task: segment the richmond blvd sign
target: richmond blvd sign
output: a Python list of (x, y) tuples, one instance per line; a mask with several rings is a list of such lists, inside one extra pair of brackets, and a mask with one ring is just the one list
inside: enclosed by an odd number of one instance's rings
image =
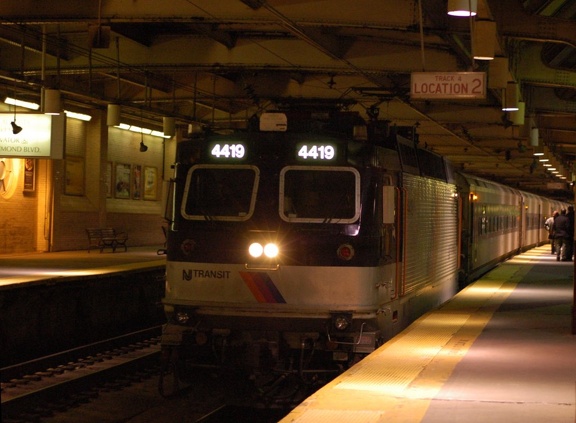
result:
[[(15, 117), (9, 113), (2, 113), (0, 116), (0, 157), (31, 158), (44, 158), (63, 159), (64, 131), (65, 120), (63, 115), (58, 116), (54, 116), (42, 114), (19, 114)], [(12, 123), (15, 121), (18, 126), (22, 128), (20, 132), (14, 133)]]

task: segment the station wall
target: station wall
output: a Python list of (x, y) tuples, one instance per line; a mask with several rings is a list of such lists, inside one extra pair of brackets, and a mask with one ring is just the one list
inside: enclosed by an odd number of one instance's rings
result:
[[(90, 122), (68, 119), (66, 125), (65, 160), (13, 158), (0, 157), (0, 174), (11, 174), (10, 191), (3, 190), (0, 179), (0, 253), (23, 253), (27, 252), (79, 250), (87, 248), (88, 242), (85, 227), (111, 227), (129, 234), (128, 246), (162, 245), (165, 241), (162, 227), (164, 223), (165, 201), (175, 149), (175, 140), (144, 135), (107, 126), (105, 111), (95, 111)], [(25, 189), (25, 179), (31, 175), (24, 169), (30, 163), (34, 164), (34, 189)], [(140, 152), (141, 142), (148, 147), (146, 152)]]

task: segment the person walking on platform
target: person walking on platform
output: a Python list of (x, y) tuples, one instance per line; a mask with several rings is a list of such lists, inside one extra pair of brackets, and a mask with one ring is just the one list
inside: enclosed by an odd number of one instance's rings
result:
[(555, 210), (552, 215), (546, 219), (544, 225), (549, 234), (548, 239), (550, 240), (551, 248), (551, 254), (555, 254), (555, 246), (553, 228), (554, 219), (559, 215), (558, 211)]
[(557, 261), (567, 261), (566, 251), (568, 242), (569, 234), (569, 230), (570, 222), (565, 209), (562, 209), (559, 216), (554, 219), (553, 227), (555, 248), (557, 257)]
[(569, 236), (567, 242), (567, 248), (566, 259), (571, 262), (574, 252), (574, 206), (568, 206), (567, 216), (569, 220)]

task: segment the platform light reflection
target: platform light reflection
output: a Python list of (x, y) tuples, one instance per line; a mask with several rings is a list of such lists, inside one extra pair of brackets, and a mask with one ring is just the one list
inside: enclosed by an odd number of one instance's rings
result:
[(573, 287), (557, 286), (541, 287), (523, 287), (521, 286), (516, 288), (514, 294), (514, 298), (516, 301), (521, 300), (530, 300), (531, 303), (534, 303), (534, 299), (537, 299), (542, 306), (562, 304), (563, 303), (568, 304), (572, 302), (573, 296)]
[[(84, 270), (80, 269), (73, 269), (65, 270), (67, 269), (37, 268), (31, 268), (27, 269), (19, 268), (11, 268), (3, 267), (0, 271), (0, 275), (4, 274), (14, 276), (29, 276), (31, 275), (37, 277), (56, 276), (60, 277), (71, 276), (87, 276), (99, 273), (98, 269), (88, 269)], [(104, 272), (104, 269), (101, 270)]]
[(467, 294), (475, 295), (480, 296), (484, 296), (496, 293), (510, 293), (514, 291), (514, 287), (503, 287), (502, 285), (494, 286), (489, 286), (477, 284), (467, 287), (466, 290)]
[(514, 257), (508, 261), (512, 263), (524, 264), (531, 263), (541, 265), (558, 265), (556, 257), (556, 254), (550, 254), (550, 245), (548, 244), (544, 246), (547, 250), (547, 254), (542, 254), (541, 250), (533, 250)]
[(96, 274), (104, 273), (104, 271), (98, 271), (98, 269), (80, 270), (81, 269), (69, 270), (65, 270), (60, 269), (53, 271), (44, 271), (42, 275), (65, 276), (88, 276)]
[[(469, 322), (470, 314), (464, 313), (437, 312), (429, 314), (418, 320), (418, 325), (404, 335), (402, 343), (386, 344), (360, 363), (352, 379), (343, 378), (341, 382), (336, 385), (336, 389), (357, 390), (367, 391), (380, 395), (409, 398), (431, 398), (439, 391), (438, 381), (420, 377), (434, 361), (440, 360), (444, 363), (450, 363), (454, 366), (464, 355), (465, 345), (452, 345), (450, 342), (455, 334), (465, 325), (475, 325), (477, 322)], [(418, 384), (413, 383), (419, 377)]]

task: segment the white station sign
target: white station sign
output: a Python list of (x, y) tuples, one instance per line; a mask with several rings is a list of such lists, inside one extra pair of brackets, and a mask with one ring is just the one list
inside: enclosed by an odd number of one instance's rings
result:
[[(35, 158), (42, 158), (63, 159), (65, 122), (64, 114), (53, 116), (44, 114), (30, 113), (19, 113), (16, 117), (10, 113), (0, 113), (0, 157)], [(14, 131), (15, 126), (22, 129), (18, 131)]]
[(410, 97), (413, 99), (477, 99), (486, 98), (486, 72), (417, 72), (411, 74), (411, 80)]

